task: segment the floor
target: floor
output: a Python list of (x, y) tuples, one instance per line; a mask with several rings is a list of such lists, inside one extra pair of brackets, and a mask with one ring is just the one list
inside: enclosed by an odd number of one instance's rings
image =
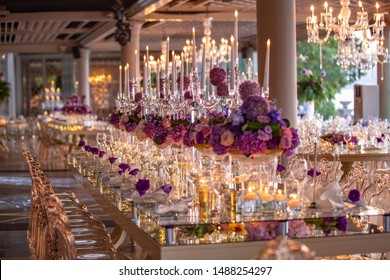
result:
[[(28, 170), (21, 153), (21, 143), (9, 141), (4, 143), (8, 150), (4, 150), (0, 151), (0, 260), (22, 260), (31, 259), (30, 253), (28, 247), (27, 234), (31, 201), (31, 179)], [(28, 143), (31, 153), (36, 154), (41, 162), (43, 168), (47, 173), (51, 181), (56, 192), (71, 191), (75, 193), (79, 200), (87, 206), (89, 211), (93, 213), (94, 217), (104, 222), (110, 232), (113, 228), (114, 224), (84, 188), (76, 181), (68, 170), (65, 160), (58, 154), (58, 146), (54, 149), (43, 151), (37, 139), (34, 139)], [(130, 256), (132, 254), (130, 246), (124, 244), (119, 249), (119, 251)]]

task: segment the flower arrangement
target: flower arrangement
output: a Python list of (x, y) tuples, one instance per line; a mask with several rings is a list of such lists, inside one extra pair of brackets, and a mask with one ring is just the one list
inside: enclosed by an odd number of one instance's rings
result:
[(307, 225), (314, 225), (316, 229), (322, 230), (325, 235), (328, 235), (334, 230), (346, 231), (348, 222), (346, 217), (335, 217), (337, 218), (331, 217), (326, 217), (324, 218), (309, 219), (305, 220), (305, 221)]
[[(322, 139), (334, 145), (338, 145), (341, 144), (346, 145), (347, 143), (347, 142), (344, 137), (344, 132), (338, 132), (336, 133), (326, 134), (320, 137)], [(359, 141), (359, 140), (356, 136), (352, 136), (350, 140), (349, 139), (348, 144), (353, 144), (357, 145)]]
[(206, 146), (210, 147), (210, 137), (213, 131), (213, 129), (216, 125), (224, 123), (226, 121), (226, 117), (223, 113), (215, 111), (209, 111), (206, 115), (202, 117), (195, 123), (188, 126), (187, 132), (184, 136), (183, 143), (188, 147), (200, 147), (200, 145)]
[(210, 80), (210, 82), (212, 85), (217, 87), (217, 91), (216, 92), (217, 96), (222, 97), (228, 97), (229, 95), (229, 89), (228, 87), (226, 77), (227, 79), (227, 74), (225, 69), (220, 67), (214, 67), (214, 68), (210, 70), (209, 74)]
[(249, 157), (255, 154), (265, 153), (269, 150), (281, 150), (287, 158), (293, 155), (293, 151), (299, 144), (299, 140), (297, 130), (289, 127), (289, 121), (281, 118), (281, 111), (269, 103), (268, 99), (264, 98), (260, 95), (259, 87), (257, 83), (247, 81), (242, 83), (239, 89), (240, 96), (243, 97), (242, 104), (237, 110), (233, 111), (223, 124), (217, 125), (213, 128), (213, 131), (210, 137), (210, 143), (215, 153), (219, 155), (225, 154), (234, 151)]
[(300, 104), (308, 101), (312, 101), (316, 100), (318, 102), (325, 101), (329, 98), (327, 97), (325, 88), (323, 84), (323, 79), (326, 75), (326, 71), (322, 71), (317, 77), (310, 69), (303, 69), (302, 73), (304, 78), (300, 81), (299, 81), (297, 85), (298, 99)]
[(92, 108), (85, 104), (87, 98), (83, 95), (80, 100), (79, 96), (75, 95), (72, 96), (68, 97), (66, 101), (64, 106), (62, 107), (61, 112), (70, 115), (77, 114), (81, 115), (90, 114), (92, 113)]

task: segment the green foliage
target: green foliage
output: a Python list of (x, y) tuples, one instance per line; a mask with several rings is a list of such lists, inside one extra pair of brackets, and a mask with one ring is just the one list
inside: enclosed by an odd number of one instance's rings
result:
[(0, 80), (0, 104), (3, 103), (7, 102), (10, 94), (10, 88), (9, 83), (1, 79)]
[[(302, 104), (306, 101), (314, 100), (317, 112), (324, 116), (325, 119), (332, 115), (338, 114), (332, 102), (339, 90), (354, 80), (354, 75), (350, 75), (342, 70), (336, 63), (337, 56), (338, 42), (331, 37), (327, 42), (323, 44), (322, 48), (323, 64), (323, 70), (320, 69), (320, 48), (318, 44), (313, 44), (306, 41), (297, 41), (297, 62), (298, 96), (299, 104)], [(312, 84), (310, 79), (310, 86), (307, 86), (304, 90), (302, 87), (310, 77), (303, 74), (303, 69), (308, 69), (312, 71), (313, 75), (311, 78), (315, 80), (314, 84)], [(321, 71), (326, 71), (326, 77), (321, 77)]]

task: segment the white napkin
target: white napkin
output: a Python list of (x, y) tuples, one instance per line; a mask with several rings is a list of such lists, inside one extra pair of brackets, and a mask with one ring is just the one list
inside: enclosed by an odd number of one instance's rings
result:
[(344, 207), (343, 199), (341, 191), (341, 188), (338, 181), (334, 181), (329, 183), (326, 187), (320, 188), (319, 193), (319, 200), (318, 202), (322, 209), (323, 208), (328, 208), (339, 209)]
[(168, 194), (163, 191), (163, 189), (159, 188), (159, 189), (153, 192), (149, 193), (147, 193), (142, 196), (137, 192), (139, 191), (134, 191), (132, 195), (133, 202), (138, 203), (147, 203), (151, 202), (160, 203), (167, 203), (168, 199)]
[(183, 213), (188, 211), (188, 203), (192, 201), (192, 197), (188, 197), (181, 200), (175, 201), (174, 203), (166, 204), (157, 204), (154, 210), (155, 213), (160, 215), (162, 214), (166, 214), (170, 212), (177, 213)]

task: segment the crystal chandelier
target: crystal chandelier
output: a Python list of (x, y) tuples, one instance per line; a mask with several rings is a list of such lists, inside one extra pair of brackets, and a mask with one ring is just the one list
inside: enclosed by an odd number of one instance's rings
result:
[[(370, 23), (368, 14), (365, 10), (361, 1), (358, 2), (360, 10), (356, 15), (356, 19), (355, 23), (350, 25), (351, 10), (349, 9), (350, 0), (340, 0), (341, 9), (336, 19), (333, 15), (333, 9), (329, 6), (327, 1), (324, 2), (324, 9), (320, 14), (319, 20), (314, 13), (314, 5), (311, 6), (311, 16), (306, 17), (306, 24), (309, 43), (316, 43), (320, 45), (320, 66), (322, 69), (322, 44), (327, 41), (333, 31), (334, 37), (338, 42), (338, 51), (337, 64), (344, 70), (348, 70), (352, 67), (358, 68), (363, 72), (370, 70), (378, 63), (385, 63), (389, 62), (388, 52), (384, 45), (384, 29), (385, 25), (383, 13), (379, 13), (379, 4), (376, 2), (376, 10)], [(319, 35), (322, 30), (325, 34), (322, 39)]]

